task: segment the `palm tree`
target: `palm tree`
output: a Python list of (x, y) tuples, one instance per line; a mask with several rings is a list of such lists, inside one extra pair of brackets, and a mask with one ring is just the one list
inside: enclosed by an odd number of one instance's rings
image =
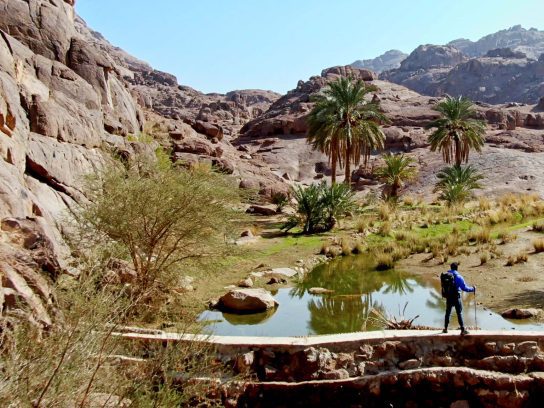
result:
[(431, 148), (433, 152), (437, 150), (441, 151), (445, 162), (449, 164), (453, 161), (458, 167), (464, 162), (468, 162), (470, 149), (474, 149), (479, 153), (484, 144), (485, 123), (479, 120), (474, 119), (476, 112), (471, 101), (467, 98), (461, 97), (448, 97), (438, 104), (435, 109), (440, 112), (442, 117), (433, 121), (427, 125), (427, 128), (437, 128), (428, 138)]
[(344, 164), (345, 171), (345, 180), (346, 184), (351, 184), (351, 163), (358, 165), (362, 156), (366, 164), (372, 150), (383, 148), (385, 137), (378, 124), (388, 121), (386, 117), (380, 112), (378, 103), (370, 102), (365, 98), (368, 93), (374, 91), (375, 87), (367, 86), (360, 80), (354, 81), (350, 78), (342, 77), (330, 83), (328, 88), (314, 98), (316, 103), (308, 117), (308, 142), (312, 144), (313, 148), (326, 154), (331, 162), (332, 176), (332, 182), (336, 183), (336, 166)]
[(471, 197), (473, 190), (482, 188), (480, 181), (484, 178), (476, 169), (469, 165), (464, 167), (456, 165), (444, 168), (437, 175), (439, 180), (435, 187), (435, 191), (440, 193), (440, 199), (445, 200), (449, 205), (461, 203)]
[(404, 182), (412, 180), (417, 176), (417, 169), (412, 165), (416, 162), (414, 159), (404, 154), (388, 154), (384, 155), (385, 165), (377, 169), (375, 175), (390, 187), (389, 197), (395, 200), (398, 196), (398, 191), (404, 184)]

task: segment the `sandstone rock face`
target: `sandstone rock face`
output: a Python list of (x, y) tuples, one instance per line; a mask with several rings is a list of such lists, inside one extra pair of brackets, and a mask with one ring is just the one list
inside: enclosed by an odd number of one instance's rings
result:
[(269, 292), (263, 289), (235, 289), (222, 296), (219, 300), (218, 308), (221, 310), (233, 313), (256, 313), (265, 311), (277, 307), (278, 303)]

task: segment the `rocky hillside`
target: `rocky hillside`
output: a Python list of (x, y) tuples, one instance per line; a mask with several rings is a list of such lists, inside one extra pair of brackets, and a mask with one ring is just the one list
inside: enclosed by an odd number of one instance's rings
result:
[(384, 71), (395, 69), (399, 68), (401, 63), (408, 55), (398, 50), (389, 50), (383, 54), (373, 59), (358, 60), (349, 65), (355, 68), (371, 70), (379, 74)]
[(184, 162), (205, 161), (243, 181), (250, 180), (265, 196), (288, 189), (287, 183), (262, 163), (252, 160), (245, 151), (238, 151), (228, 140), (245, 122), (257, 116), (280, 96), (272, 92), (254, 90), (208, 95), (180, 85), (174, 76), (156, 70), (108, 43), (102, 36), (88, 28), (74, 13), (74, 0), (0, 0), (0, 194), (0, 276), (0, 310), (11, 310), (22, 303), (30, 313), (27, 317), (44, 326), (51, 324), (53, 295), (49, 286), (61, 273), (77, 273), (69, 267), (70, 252), (62, 239), (63, 219), (83, 197), (81, 189), (82, 177), (103, 163), (105, 151), (113, 149), (128, 156), (135, 150), (155, 149), (157, 142), (137, 142), (148, 137), (140, 137), (144, 131), (173, 151), (173, 160)]
[(475, 100), (491, 103), (502, 103), (513, 102), (535, 104), (544, 93), (544, 55), (544, 32), (534, 29), (526, 30), (519, 25), (487, 36), (475, 42), (463, 39), (455, 40), (444, 46), (432, 45), (420, 46), (405, 59), (398, 68), (383, 72), (379, 78), (400, 84), (421, 93), (432, 96), (438, 96), (446, 94), (467, 96)]
[[(443, 166), (441, 156), (429, 152), (427, 142), (428, 131), (423, 128), (438, 114), (432, 109), (439, 99), (419, 94), (403, 86), (377, 79), (372, 72), (347, 66), (327, 69), (319, 76), (311, 77), (307, 82), (299, 81), (297, 87), (275, 102), (265, 114), (251, 121), (244, 126), (238, 143), (251, 150), (254, 156), (262, 158), (274, 170), (286, 178), (306, 183), (321, 179), (330, 175), (330, 168), (326, 157), (310, 149), (305, 140), (307, 128), (305, 119), (312, 107), (311, 97), (330, 81), (341, 75), (359, 78), (379, 88), (371, 98), (379, 101), (385, 114), (390, 118), (391, 123), (384, 127), (387, 150), (405, 151), (417, 158), (421, 178), (409, 188), (413, 193), (431, 196), (436, 172)], [(493, 105), (481, 104), (477, 107), (480, 118), (488, 122), (485, 151), (483, 155), (473, 155), (471, 162), (485, 174), (494, 174), (487, 179), (485, 193), (496, 194), (507, 191), (532, 191), (544, 195), (544, 101), (539, 104), (519, 106), (515, 104)], [(381, 160), (376, 153), (371, 160), (369, 168), (362, 167), (354, 171), (358, 189), (365, 190), (380, 188), (372, 173), (372, 168), (380, 164)], [(448, 62), (444, 56), (438, 63)], [(338, 177), (343, 173), (338, 168)]]
[(457, 39), (447, 44), (458, 49), (466, 55), (470, 57), (477, 57), (486, 55), (490, 51), (499, 48), (510, 48), (515, 51), (524, 53), (529, 58), (537, 60), (544, 51), (544, 31), (540, 31), (535, 28), (527, 30), (520, 25), (516, 25), (508, 29), (498, 31), (498, 32), (485, 36), (474, 42), (467, 39)]

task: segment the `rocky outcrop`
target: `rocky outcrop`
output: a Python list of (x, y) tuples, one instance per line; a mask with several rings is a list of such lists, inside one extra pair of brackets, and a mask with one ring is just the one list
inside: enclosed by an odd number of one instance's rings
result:
[(383, 54), (373, 59), (359, 60), (356, 61), (351, 64), (349, 64), (355, 68), (362, 69), (366, 69), (375, 72), (379, 74), (381, 72), (399, 68), (401, 63), (409, 55), (397, 50), (389, 50)]
[(544, 31), (540, 31), (534, 28), (526, 29), (519, 24), (508, 29), (498, 31), (498, 32), (485, 36), (475, 42), (465, 39), (460, 39), (452, 41), (447, 44), (457, 48), (469, 57), (479, 57), (484, 55), (491, 50), (499, 48), (507, 48), (524, 53), (530, 58), (534, 59), (538, 59), (541, 54), (544, 53)]
[(544, 49), (544, 32), (535, 29), (527, 30), (518, 25), (507, 30), (503, 30), (485, 37), (476, 42), (462, 39), (450, 42), (447, 46), (426, 45), (418, 47), (404, 60), (399, 68), (383, 72), (379, 78), (401, 84), (422, 94), (433, 96), (448, 94), (457, 96), (462, 95), (475, 100), (494, 104), (512, 102), (536, 104), (544, 92), (540, 79), (544, 71), (544, 63), (541, 59)]

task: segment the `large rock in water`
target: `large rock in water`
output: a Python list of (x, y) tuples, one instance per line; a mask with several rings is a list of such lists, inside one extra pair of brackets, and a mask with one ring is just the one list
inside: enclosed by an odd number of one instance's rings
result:
[(220, 310), (233, 313), (238, 313), (242, 314), (247, 313), (256, 313), (277, 307), (278, 303), (269, 292), (263, 289), (234, 289), (224, 295), (220, 298), (217, 306)]
[(502, 317), (512, 319), (525, 319), (534, 317), (538, 316), (541, 311), (541, 310), (533, 308), (525, 309), (512, 308), (512, 309), (505, 310), (505, 311), (501, 313)]

